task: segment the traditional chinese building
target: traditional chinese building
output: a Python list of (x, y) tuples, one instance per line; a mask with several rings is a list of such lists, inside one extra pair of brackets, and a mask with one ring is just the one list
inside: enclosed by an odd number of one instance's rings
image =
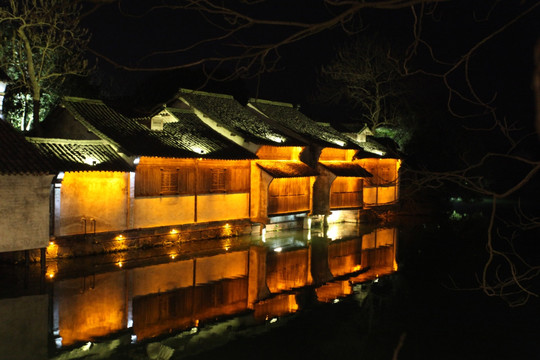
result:
[(43, 123), (43, 132), (47, 138), (32, 140), (42, 151), (56, 161), (62, 173), (55, 185), (54, 198), (53, 234), (58, 245), (68, 252), (69, 241), (65, 236), (78, 236), (86, 244), (81, 253), (121, 250), (131, 247), (150, 246), (178, 241), (182, 237), (217, 237), (236, 234), (249, 224), (250, 159), (256, 158), (253, 154), (211, 130), (188, 109), (163, 109), (151, 115), (136, 117), (127, 117), (101, 101), (76, 98), (65, 98), (61, 107)]
[[(24, 241), (19, 245), (9, 247), (7, 239), (0, 239), (1, 251), (16, 251), (46, 247), (50, 257), (72, 256), (175, 243), (188, 240), (231, 236), (271, 228), (310, 226), (313, 219), (326, 221), (329, 215), (341, 214), (339, 220), (358, 221), (361, 210), (367, 207), (394, 204), (398, 199), (399, 160), (384, 152), (385, 146), (367, 134), (361, 139), (354, 139), (308, 118), (291, 104), (252, 99), (245, 107), (229, 95), (181, 90), (171, 102), (149, 113), (127, 115), (102, 101), (71, 97), (64, 98), (61, 104), (42, 124), (42, 137), (22, 138), (11, 129), (1, 132), (3, 136), (19, 144), (8, 147), (32, 154), (23, 158), (12, 155), (13, 163), (3, 159), (0, 191), (8, 192), (20, 184), (21, 189), (9, 194), (29, 203), (29, 197), (43, 195), (31, 202), (40, 215), (39, 236), (17, 233), (15, 242)], [(31, 179), (41, 181), (39, 192), (23, 194)], [(12, 205), (5, 203), (2, 209), (7, 213)]]
[(24, 137), (4, 121), (0, 120), (0, 252), (27, 251), (33, 249), (45, 249), (49, 242), (49, 211), (51, 184), (55, 174), (53, 168), (34, 146), (26, 141)]
[(299, 221), (303, 222), (306, 215), (312, 211), (313, 185), (318, 174), (317, 170), (302, 161), (311, 150), (308, 142), (302, 139), (295, 133), (287, 129), (268, 122), (258, 113), (254, 112), (237, 102), (232, 96), (187, 90), (180, 90), (176, 103), (187, 105), (191, 107), (203, 122), (213, 129), (256, 155), (258, 159), (251, 161), (251, 221), (266, 224), (283, 222), (284, 218), (293, 224)]
[[(348, 209), (361, 209), (363, 205), (363, 187), (364, 179), (372, 176), (369, 172), (353, 161), (354, 155), (362, 149), (358, 143), (329, 126), (323, 126), (310, 119), (291, 104), (261, 100), (251, 99), (248, 106), (259, 113), (269, 122), (286, 129), (290, 132), (296, 134), (310, 144), (310, 150), (302, 160), (317, 170), (319, 174), (313, 185), (313, 200), (312, 215), (330, 215), (332, 211)], [(353, 212), (353, 217), (357, 217), (357, 212)]]

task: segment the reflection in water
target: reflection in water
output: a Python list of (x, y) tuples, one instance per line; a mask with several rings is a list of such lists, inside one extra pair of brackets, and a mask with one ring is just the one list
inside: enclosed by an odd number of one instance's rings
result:
[[(326, 232), (305, 231), (272, 233), (248, 239), (234, 238), (225, 239), (212, 248), (202, 246), (204, 252), (183, 253), (178, 250), (163, 249), (164, 253), (152, 260), (131, 261), (126, 254), (117, 254), (110, 258), (110, 266), (105, 264), (97, 271), (73, 277), (62, 271), (63, 263), (52, 263), (47, 266), (49, 311), (41, 316), (49, 319), (48, 326), (60, 353), (69, 351), (70, 347), (79, 346), (78, 351), (90, 351), (92, 342), (103, 343), (105, 338), (120, 338), (125, 332), (138, 342), (165, 334), (187, 332), (192, 336), (205, 327), (214, 325), (236, 316), (249, 316), (251, 325), (274, 322), (279, 317), (299, 311), (308, 303), (305, 299), (313, 298), (320, 302), (334, 302), (353, 293), (354, 284), (368, 281), (397, 270), (395, 260), (397, 231), (393, 228), (382, 228), (360, 235), (358, 227), (334, 226)], [(9, 302), (0, 299), (1, 314), (10, 314)], [(12, 311), (13, 322), (25, 321), (17, 311)], [(39, 346), (50, 346), (41, 339)]]

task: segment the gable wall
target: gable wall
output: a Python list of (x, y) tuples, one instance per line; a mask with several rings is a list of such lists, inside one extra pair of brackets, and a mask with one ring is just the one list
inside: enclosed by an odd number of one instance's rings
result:
[(49, 240), (49, 214), (51, 183), (54, 175), (1, 175), (0, 180), (0, 252), (16, 251), (47, 247)]
[(71, 115), (67, 110), (63, 109), (60, 114), (53, 119), (47, 119), (43, 126), (43, 137), (85, 140), (98, 140), (100, 138), (91, 132)]

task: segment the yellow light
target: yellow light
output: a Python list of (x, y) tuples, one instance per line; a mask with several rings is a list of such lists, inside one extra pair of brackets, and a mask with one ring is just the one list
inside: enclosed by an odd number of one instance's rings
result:
[(83, 161), (85, 163), (89, 165), (94, 166), (100, 163), (101, 162), (97, 159), (91, 156), (87, 156)]
[(177, 234), (178, 232), (178, 230), (174, 229), (173, 228), (170, 232), (170, 234)]
[(123, 240), (124, 236), (123, 238), (123, 235), (119, 235), (115, 238), (118, 240)]
[(121, 268), (123, 265), (122, 261), (119, 261), (119, 263), (118, 261), (116, 265)]
[(52, 279), (53, 277), (54, 279), (55, 273), (53, 272), (49, 272), (48, 271), (47, 276)]
[(55, 245), (53, 241), (50, 241), (49, 243), (49, 247), (50, 245), (51, 247)]
[(169, 255), (171, 256), (170, 257), (171, 259), (175, 259), (177, 256), (177, 254), (173, 253)]

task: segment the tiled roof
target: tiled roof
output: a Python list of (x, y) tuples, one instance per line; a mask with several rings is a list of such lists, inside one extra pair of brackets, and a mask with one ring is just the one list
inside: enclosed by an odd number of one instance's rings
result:
[(238, 134), (250, 142), (261, 145), (288, 146), (301, 146), (305, 144), (263, 121), (254, 113), (243, 106), (232, 97), (228, 95), (207, 93), (203, 92), (187, 90), (181, 90), (178, 96), (185, 101), (192, 107), (196, 109), (232, 132)]
[(164, 124), (164, 130), (173, 136), (194, 151), (202, 154), (206, 157), (210, 157), (220, 159), (256, 159), (256, 155), (252, 153), (216, 132), (200, 120), (193, 111), (171, 108), (167, 107), (167, 111), (173, 115), (178, 121), (170, 123)]
[(259, 167), (275, 178), (307, 177), (312, 176), (316, 176), (320, 174), (316, 170), (301, 162), (297, 161), (281, 161), (258, 161), (257, 164)]
[(356, 159), (375, 158), (382, 158), (382, 156), (365, 150), (361, 150), (357, 152), (356, 152), (353, 158)]
[(149, 116), (138, 118), (128, 118), (100, 101), (76, 98), (64, 98), (63, 104), (76, 118), (99, 137), (119, 146), (133, 155), (181, 158), (201, 158), (220, 159), (222, 154), (225, 159), (237, 158), (229, 156), (227, 152), (202, 154), (194, 150), (179, 137), (177, 131), (168, 131), (175, 126), (165, 126), (163, 131), (153, 130), (144, 125), (143, 121), (151, 121)]
[(351, 162), (321, 162), (319, 163), (337, 176), (346, 177), (373, 177), (373, 175), (359, 165)]
[(130, 166), (112, 147), (102, 140), (77, 140), (55, 139), (33, 138), (27, 138), (27, 140), (33, 143), (56, 169), (58, 171), (123, 171), (125, 172), (134, 171), (134, 166)]
[(27, 142), (23, 135), (19, 133), (7, 122), (0, 120), (0, 174), (53, 174), (53, 167), (47, 161), (31, 143)]
[(349, 149), (360, 149), (360, 146), (353, 140), (329, 126), (323, 126), (318, 124), (314, 121), (303, 114), (291, 104), (251, 99), (249, 104), (254, 108), (266, 115), (269, 119), (309, 140), (326, 147)]

